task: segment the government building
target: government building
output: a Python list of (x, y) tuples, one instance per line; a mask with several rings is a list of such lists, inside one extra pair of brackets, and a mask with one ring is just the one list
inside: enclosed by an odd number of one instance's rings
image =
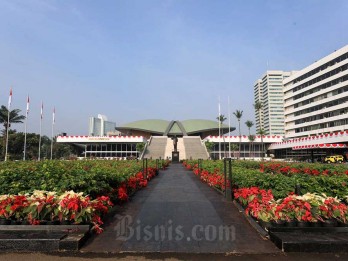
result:
[(290, 76), (293, 72), (274, 71), (267, 71), (261, 78), (257, 80), (254, 86), (254, 102), (255, 104), (259, 102), (262, 104), (262, 109), (259, 111), (255, 110), (256, 130), (263, 129), (267, 135), (279, 135), (284, 136), (285, 132), (284, 127), (284, 97), (283, 88), (284, 90), (283, 82), (286, 78)]
[(310, 155), (311, 158), (318, 159), (329, 154), (346, 154), (347, 150), (345, 149), (348, 142), (348, 72), (348, 45), (340, 49), (317, 61), (300, 71), (288, 77), (283, 81), (284, 89), (284, 123), (285, 137), (284, 142), (271, 145), (270, 149), (273, 150), (277, 157), (304, 157)]
[[(111, 135), (113, 134), (98, 136), (57, 136), (57, 142), (71, 144), (81, 149), (79, 158), (135, 158), (170, 159), (174, 150), (173, 137), (177, 137), (177, 149), (180, 156), (180, 160), (187, 159), (217, 159), (227, 157), (259, 158), (265, 156), (264, 152), (271, 143), (281, 141), (282, 137), (278, 135), (256, 136), (254, 141), (250, 142), (247, 136), (230, 136), (226, 134), (235, 130), (235, 127), (230, 127), (224, 124), (219, 125), (218, 121), (204, 120), (200, 119), (177, 121), (178, 120), (169, 121), (158, 119), (152, 119), (132, 122), (116, 128), (120, 135)], [(138, 150), (138, 144), (144, 144), (145, 148), (142, 152)], [(241, 154), (237, 147), (241, 143)], [(207, 149), (208, 142), (212, 145)]]

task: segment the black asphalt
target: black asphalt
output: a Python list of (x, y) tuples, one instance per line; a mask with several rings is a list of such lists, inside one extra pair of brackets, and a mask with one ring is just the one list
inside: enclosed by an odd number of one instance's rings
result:
[[(148, 187), (140, 191), (106, 223), (105, 230), (101, 235), (93, 236), (81, 250), (81, 252), (98, 253), (147, 252), (154, 253), (158, 252), (183, 253), (212, 253), (277, 254), (281, 252), (270, 241), (261, 237), (232, 203), (228, 202), (216, 191), (200, 181), (193, 173), (184, 169), (181, 164), (173, 164), (166, 170), (160, 172), (159, 176), (149, 183)], [(120, 239), (120, 235), (125, 236)]]

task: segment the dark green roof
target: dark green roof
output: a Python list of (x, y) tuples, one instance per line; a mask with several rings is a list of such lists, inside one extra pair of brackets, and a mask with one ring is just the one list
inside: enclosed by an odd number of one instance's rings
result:
[(130, 129), (141, 130), (156, 133), (163, 134), (167, 128), (169, 123), (171, 123), (169, 121), (156, 119), (151, 119), (147, 120), (142, 120), (129, 123), (117, 128), (118, 129), (122, 130), (125, 129)]
[[(197, 119), (188, 120), (180, 121), (170, 121), (155, 119), (151, 119), (147, 120), (142, 120), (129, 123), (116, 128), (120, 131), (129, 130), (139, 130), (152, 133), (161, 134), (168, 132), (168, 134), (183, 134), (182, 127), (188, 135), (198, 133), (216, 130), (218, 129), (219, 125), (217, 121)], [(221, 126), (225, 134), (228, 130), (228, 125), (224, 124)], [(231, 131), (235, 130), (235, 128), (231, 126)]]

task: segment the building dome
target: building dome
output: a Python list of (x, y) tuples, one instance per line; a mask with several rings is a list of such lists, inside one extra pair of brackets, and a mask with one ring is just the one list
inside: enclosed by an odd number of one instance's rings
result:
[[(150, 136), (175, 136), (173, 135), (182, 136), (200, 136), (203, 138), (210, 135), (218, 136), (219, 125), (217, 121), (197, 119), (186, 120), (182, 121), (175, 121), (177, 120), (170, 121), (158, 119), (150, 119), (146, 120), (135, 121), (116, 128), (119, 131), (125, 135), (136, 135), (149, 137)], [(221, 126), (221, 133), (225, 134), (229, 131), (229, 127), (223, 123)], [(231, 131), (235, 130), (235, 128), (231, 126)]]

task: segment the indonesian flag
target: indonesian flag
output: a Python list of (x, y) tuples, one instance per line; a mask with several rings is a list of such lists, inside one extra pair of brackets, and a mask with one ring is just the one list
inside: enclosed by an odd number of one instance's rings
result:
[(8, 104), (8, 108), (10, 108), (12, 100), (12, 88), (11, 86), (9, 97)]
[(53, 110), (53, 115), (52, 124), (55, 124), (55, 106)]
[(42, 101), (41, 108), (41, 119), (43, 119), (43, 103)]
[(27, 97), (27, 102), (26, 111), (26, 115), (28, 115), (29, 111), (30, 100), (29, 99), (29, 94)]

